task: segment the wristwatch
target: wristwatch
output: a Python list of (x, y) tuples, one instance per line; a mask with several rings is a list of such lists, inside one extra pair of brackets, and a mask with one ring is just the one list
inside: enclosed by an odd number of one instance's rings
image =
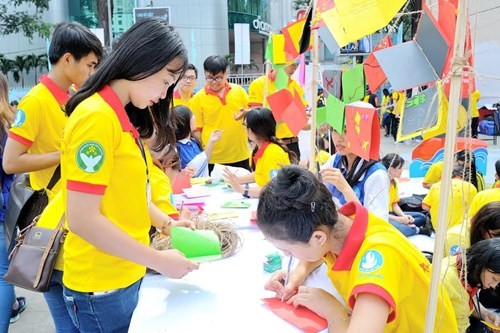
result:
[(249, 198), (250, 198), (249, 193), (248, 195), (249, 189), (249, 185), (247, 184), (249, 183), (245, 184), (244, 191), (242, 195), (244, 196), (242, 197)]

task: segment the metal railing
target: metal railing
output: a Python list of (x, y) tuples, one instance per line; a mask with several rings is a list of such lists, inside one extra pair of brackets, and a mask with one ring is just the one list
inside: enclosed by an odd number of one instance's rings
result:
[(228, 77), (227, 82), (232, 83), (240, 85), (244, 87), (248, 87), (252, 81), (256, 79), (261, 76), (263, 75), (258, 73), (257, 73), (254, 73), (250, 74), (233, 74), (229, 76)]

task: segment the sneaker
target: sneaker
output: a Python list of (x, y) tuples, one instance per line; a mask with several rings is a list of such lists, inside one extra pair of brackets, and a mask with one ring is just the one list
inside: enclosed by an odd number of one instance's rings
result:
[(21, 314), (27, 307), (26, 297), (17, 297), (18, 306), (17, 309), (13, 309), (11, 313), (10, 322), (10, 323), (14, 323), (19, 320), (20, 316), (20, 312)]
[(432, 234), (432, 229), (426, 226), (422, 227), (420, 227), (419, 232), (419, 234), (429, 236)]

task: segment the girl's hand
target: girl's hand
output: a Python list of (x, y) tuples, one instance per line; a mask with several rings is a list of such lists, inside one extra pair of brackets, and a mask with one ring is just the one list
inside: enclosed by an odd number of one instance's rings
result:
[(349, 185), (339, 169), (331, 167), (327, 167), (319, 171), (320, 172), (322, 177), (323, 182), (331, 184), (335, 186), (339, 191), (344, 192), (351, 185)]
[(171, 224), (172, 226), (189, 228), (193, 230), (196, 229), (196, 225), (195, 222), (190, 219), (181, 219), (177, 220), (173, 220)]
[(227, 168), (224, 168), (223, 173), (223, 178), (231, 187), (235, 192), (242, 193), (244, 192), (244, 187), (241, 185), (237, 176)]
[(234, 120), (236, 120), (237, 121), (242, 119), (249, 110), (250, 109), (240, 108), (239, 111), (239, 113), (234, 113)]
[(294, 270), (290, 271), (290, 276), (288, 282), (286, 286), (284, 285), (286, 278), (287, 272), (284, 270), (276, 271), (266, 283), (264, 287), (267, 290), (272, 291), (276, 293), (276, 297), (285, 300), (289, 300), (297, 291), (300, 285), (304, 284), (305, 278), (300, 276)]
[(298, 288), (298, 293), (290, 298), (287, 303), (292, 304), (296, 307), (303, 306), (308, 308), (315, 313), (329, 321), (340, 318), (347, 318), (348, 314), (340, 302), (332, 295), (321, 288), (307, 287), (302, 286)]
[(211, 134), (209, 138), (209, 140), (212, 144), (213, 143), (217, 142), (221, 138), (223, 131), (221, 130), (214, 130)]
[(174, 249), (170, 249), (172, 250), (157, 251), (158, 258), (156, 264), (151, 268), (163, 275), (164, 275), (170, 278), (178, 279), (183, 277), (190, 272), (199, 268), (199, 264), (193, 262), (185, 258), (184, 254)]
[(181, 172), (185, 175), (191, 178), (195, 174), (196, 170), (194, 167), (188, 167), (184, 168)]

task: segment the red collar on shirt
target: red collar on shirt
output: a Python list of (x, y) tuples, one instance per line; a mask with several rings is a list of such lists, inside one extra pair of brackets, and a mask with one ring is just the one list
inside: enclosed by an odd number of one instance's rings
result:
[(473, 299), (477, 293), (479, 289), (478, 287), (473, 287), (468, 284), (465, 283), (465, 279), (464, 272), (462, 271), (462, 267), (463, 263), (462, 260), (462, 256), (460, 253), (456, 256), (456, 260), (457, 270), (459, 275), (459, 279), (462, 284), (462, 285), (466, 290), (469, 296), (469, 303), (470, 309), (474, 309), (474, 306)]
[(271, 142), (265, 142), (257, 151), (254, 155), (253, 158), (254, 163), (254, 167), (256, 167), (258, 160), (263, 156), (264, 152), (270, 143)]
[(50, 92), (54, 97), (56, 99), (60, 106), (64, 106), (71, 96), (66, 90), (66, 92), (61, 89), (55, 82), (46, 75), (44, 75), (40, 78), (39, 82), (45, 86)]
[(339, 208), (338, 212), (346, 216), (350, 216), (354, 215), (354, 220), (346, 238), (342, 249), (332, 269), (332, 270), (337, 271), (350, 270), (354, 260), (362, 244), (365, 239), (368, 222), (368, 211), (360, 204), (356, 202), (349, 202)]
[[(182, 97), (178, 89), (177, 88), (174, 92), (173, 97), (177, 99), (182, 99)], [(191, 96), (192, 98), (194, 95), (194, 93), (192, 93)]]
[(226, 99), (227, 95), (232, 88), (230, 84), (226, 81), (223, 93), (223, 97), (221, 98), (218, 93), (218, 92), (213, 91), (209, 86), (207, 83), (205, 86), (205, 90), (206, 94), (209, 94), (218, 97), (223, 105), (227, 104), (226, 103)]
[(135, 139), (139, 137), (139, 133), (130, 121), (130, 120), (119, 98), (109, 85), (105, 85), (103, 89), (98, 92), (101, 97), (110, 105), (115, 112), (120, 122), (123, 131), (126, 132), (126, 131), (131, 132)]

